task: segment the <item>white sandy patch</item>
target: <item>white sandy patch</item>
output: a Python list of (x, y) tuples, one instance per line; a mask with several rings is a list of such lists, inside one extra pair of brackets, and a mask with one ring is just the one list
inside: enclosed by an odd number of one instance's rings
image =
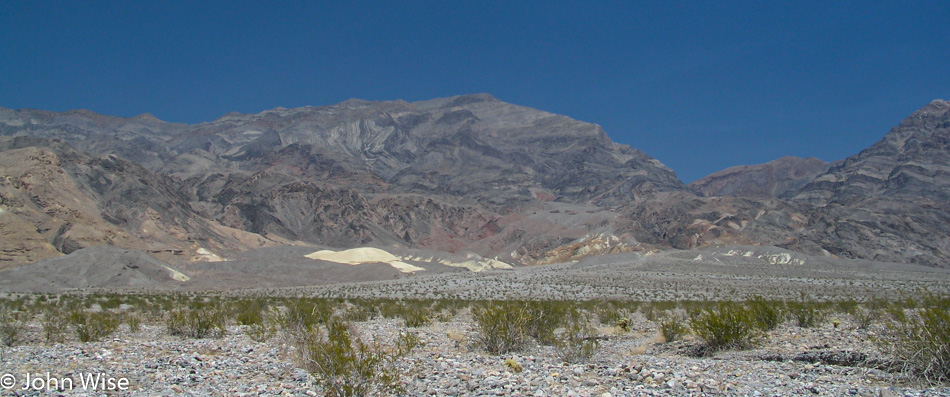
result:
[(6, 210), (2, 207), (0, 207), (0, 214), (2, 214), (6, 212)]
[(184, 282), (190, 280), (190, 277), (178, 271), (167, 266), (164, 266), (169, 272), (172, 279), (173, 279), (180, 282)]
[(220, 262), (225, 260), (223, 258), (207, 249), (203, 248), (198, 248), (196, 251), (196, 255), (193, 260), (197, 262)]
[(443, 258), (425, 257), (411, 257), (406, 259), (423, 262), (435, 262), (447, 266), (465, 268), (473, 272), (478, 272), (496, 269), (504, 269), (506, 270), (514, 268), (509, 264), (495, 259), (486, 258), (473, 254), (468, 254), (465, 261), (455, 262)]
[(422, 268), (403, 262), (401, 258), (381, 249), (368, 247), (364, 247), (340, 251), (324, 250), (318, 251), (305, 256), (308, 258), (352, 265), (356, 265), (368, 263), (387, 263), (401, 272), (406, 273), (410, 273), (425, 270)]

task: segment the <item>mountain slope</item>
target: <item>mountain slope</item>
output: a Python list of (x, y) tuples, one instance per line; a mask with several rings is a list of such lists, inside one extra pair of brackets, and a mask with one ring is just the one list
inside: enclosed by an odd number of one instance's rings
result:
[(197, 215), (189, 206), (190, 197), (184, 193), (179, 182), (150, 172), (138, 165), (111, 155), (95, 158), (74, 149), (62, 142), (24, 137), (0, 138), (0, 206), (3, 210), (0, 225), (18, 225), (15, 237), (5, 241), (20, 241), (19, 246), (5, 251), (4, 267), (73, 252), (82, 248), (103, 244), (152, 252), (179, 261), (192, 261), (200, 248), (215, 251), (245, 249), (249, 244), (267, 244), (269, 240), (236, 230), (231, 230)]
[(849, 204), (879, 197), (898, 199), (921, 199), (943, 202), (950, 201), (950, 101), (935, 100), (905, 119), (875, 144), (859, 153), (833, 165), (792, 196), (793, 200), (825, 205), (830, 203)]
[(763, 164), (738, 166), (729, 168), (709, 175), (689, 184), (689, 187), (701, 192), (705, 196), (729, 196), (767, 199), (780, 197), (789, 192), (795, 192), (821, 172), (826, 165), (824, 161), (812, 157), (806, 159), (788, 156)]

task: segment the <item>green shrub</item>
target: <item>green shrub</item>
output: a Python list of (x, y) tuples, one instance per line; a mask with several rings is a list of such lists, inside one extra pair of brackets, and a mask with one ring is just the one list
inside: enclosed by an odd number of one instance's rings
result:
[(174, 310), (167, 315), (166, 322), (166, 326), (170, 335), (187, 337), (197, 339), (211, 337), (220, 337), (226, 332), (226, 316), (224, 311), (220, 308), (216, 306), (199, 307)]
[(418, 303), (414, 304), (402, 304), (399, 311), (398, 316), (403, 319), (405, 326), (410, 327), (419, 327), (427, 325), (431, 322), (430, 315), (431, 317), (431, 312), (429, 308)]
[(259, 299), (247, 299), (235, 302), (233, 306), (234, 318), (237, 324), (248, 326), (261, 323), (263, 319), (262, 313), (267, 306), (263, 300)]
[(9, 347), (16, 345), (20, 340), (22, 338), (25, 326), (20, 318), (20, 314), (16, 311), (4, 306), (0, 306), (0, 343)]
[(369, 303), (362, 300), (356, 300), (358, 301), (351, 302), (342, 313), (342, 318), (347, 321), (361, 322), (373, 319), (377, 313), (375, 307)]
[(277, 308), (269, 307), (264, 311), (262, 312), (260, 321), (255, 322), (247, 326), (245, 330), (246, 335), (251, 339), (257, 342), (264, 342), (273, 337), (278, 331), (281, 320), (281, 316), (280, 312)]
[(868, 329), (870, 325), (881, 318), (881, 313), (877, 309), (860, 306), (852, 313), (852, 318), (856, 324), (858, 329)]
[(932, 385), (947, 384), (950, 380), (950, 312), (942, 305), (940, 300), (931, 297), (928, 302), (924, 303), (925, 307), (905, 317), (903, 322), (893, 320), (888, 324), (886, 334), (879, 340), (881, 349), (892, 354), (901, 372), (910, 377)]
[(407, 354), (417, 347), (423, 344), (421, 339), (413, 333), (407, 331), (405, 332), (400, 332), (398, 337), (396, 340), (396, 349), (397, 355), (402, 356)]
[(68, 332), (69, 320), (65, 312), (57, 305), (49, 305), (43, 310), (42, 325), (45, 338), (47, 343), (63, 343)]
[(766, 300), (760, 296), (752, 296), (747, 301), (748, 309), (756, 325), (760, 330), (769, 331), (776, 329), (782, 322), (784, 315), (781, 305), (777, 302)]
[(718, 309), (707, 309), (692, 319), (690, 323), (692, 330), (705, 341), (707, 349), (711, 351), (733, 348), (748, 348), (757, 342), (760, 332), (751, 313), (741, 305), (729, 302), (719, 303)]
[(818, 326), (824, 319), (826, 314), (819, 304), (814, 302), (809, 302), (802, 300), (788, 303), (787, 306), (789, 313), (799, 327), (804, 328), (812, 328)]
[(571, 308), (567, 302), (559, 301), (531, 301), (523, 303), (523, 313), (526, 318), (524, 326), (525, 333), (530, 337), (535, 339), (538, 343), (546, 345), (551, 345), (555, 343), (555, 337), (554, 332), (566, 322), (575, 320), (579, 315), (576, 309)]
[(682, 317), (674, 313), (671, 313), (659, 323), (661, 334), (666, 342), (673, 342), (680, 339), (688, 332), (688, 328), (684, 325), (684, 321)]
[(70, 322), (75, 328), (78, 339), (82, 342), (96, 342), (113, 334), (119, 325), (119, 320), (115, 314), (108, 312), (89, 312), (82, 310), (76, 310), (70, 316)]
[(487, 352), (494, 354), (503, 354), (521, 349), (526, 343), (528, 336), (526, 331), (528, 320), (523, 304), (510, 301), (493, 301), (485, 303), (474, 305), (472, 309), (473, 316), (478, 332), (476, 340)]
[(359, 337), (354, 335), (343, 322), (335, 318), (328, 318), (325, 322), (325, 330), (317, 325), (310, 328), (298, 328), (290, 331), (291, 341), (296, 348), (294, 355), (298, 365), (312, 374), (322, 385), (326, 396), (338, 397), (357, 396), (364, 396), (399, 393), (404, 391), (399, 384), (399, 373), (394, 363), (400, 355), (386, 353), (377, 346), (367, 346)]
[(285, 310), (280, 321), (285, 328), (292, 329), (309, 329), (326, 321), (333, 313), (332, 307), (325, 301), (318, 301), (303, 299), (293, 299), (288, 302)]
[(129, 328), (130, 332), (135, 333), (140, 330), (141, 322), (141, 318), (138, 314), (134, 313), (126, 313), (125, 317), (125, 321)]
[(623, 317), (619, 309), (611, 302), (603, 302), (594, 309), (596, 313), (600, 324), (605, 325), (614, 325)]
[(599, 343), (597, 331), (590, 323), (589, 319), (583, 316), (575, 315), (569, 318), (566, 325), (555, 340), (555, 347), (559, 358), (565, 362), (572, 363), (577, 363), (586, 361), (595, 353)]

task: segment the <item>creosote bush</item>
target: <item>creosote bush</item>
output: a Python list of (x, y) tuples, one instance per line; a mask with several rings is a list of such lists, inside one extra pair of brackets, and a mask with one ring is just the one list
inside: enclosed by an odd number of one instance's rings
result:
[(70, 318), (70, 323), (74, 326), (77, 337), (81, 342), (94, 342), (99, 341), (113, 334), (118, 327), (119, 321), (116, 315), (107, 311), (95, 312), (89, 312), (82, 310), (78, 310), (71, 313)]
[(671, 313), (660, 321), (659, 325), (661, 333), (666, 342), (673, 342), (678, 340), (688, 333), (689, 329), (685, 326), (683, 318), (679, 315), (675, 313)]
[(568, 318), (564, 327), (556, 338), (554, 345), (559, 358), (565, 362), (572, 363), (578, 363), (587, 361), (596, 351), (599, 344), (598, 335), (596, 329), (590, 324), (590, 320), (585, 316), (581, 315), (574, 310)]
[(48, 305), (43, 311), (42, 320), (43, 333), (47, 343), (61, 343), (65, 342), (66, 335), (68, 332), (69, 321), (68, 323), (66, 313), (62, 308), (57, 305)]
[(20, 318), (19, 313), (7, 307), (0, 306), (0, 342), (5, 346), (15, 346), (20, 340), (22, 338), (25, 326)]
[(782, 307), (779, 302), (769, 301), (759, 296), (751, 296), (746, 303), (751, 315), (756, 325), (760, 330), (769, 331), (776, 329), (782, 322), (784, 318)]
[(878, 341), (881, 349), (892, 354), (899, 371), (912, 378), (931, 385), (950, 384), (950, 299), (944, 298), (929, 297), (922, 302), (923, 307), (903, 317), (903, 321), (896, 319), (889, 322), (884, 336)]
[(472, 307), (472, 315), (479, 332), (476, 338), (477, 342), (488, 352), (494, 354), (503, 354), (521, 349), (529, 339), (526, 330), (529, 321), (523, 303), (508, 301), (491, 301), (486, 303), (477, 304)]
[(555, 343), (555, 337), (554, 332), (566, 322), (571, 321), (578, 321), (579, 314), (576, 309), (571, 307), (569, 303), (561, 301), (530, 301), (523, 303), (523, 313), (526, 318), (525, 331), (528, 336), (535, 339), (538, 343), (548, 345)]
[(401, 349), (395, 353), (387, 353), (377, 345), (371, 346), (366, 344), (339, 319), (334, 317), (325, 319), (324, 326), (316, 325), (306, 328), (295, 328), (288, 333), (292, 344), (296, 347), (295, 356), (297, 363), (319, 380), (326, 396), (338, 397), (383, 395), (403, 392), (395, 362), (402, 355)]
[(822, 322), (826, 315), (824, 310), (819, 303), (807, 301), (804, 297), (798, 301), (788, 302), (787, 306), (789, 314), (795, 321), (798, 326), (802, 328), (812, 328), (817, 326)]
[(197, 339), (211, 337), (220, 337), (226, 332), (226, 315), (222, 309), (214, 305), (198, 305), (197, 307), (180, 309), (169, 312), (166, 321), (166, 326), (170, 335), (181, 336)]
[(739, 304), (730, 302), (723, 302), (715, 309), (707, 309), (690, 320), (690, 325), (694, 332), (703, 339), (709, 352), (733, 348), (748, 348), (756, 343), (761, 332), (758, 328), (751, 312)]

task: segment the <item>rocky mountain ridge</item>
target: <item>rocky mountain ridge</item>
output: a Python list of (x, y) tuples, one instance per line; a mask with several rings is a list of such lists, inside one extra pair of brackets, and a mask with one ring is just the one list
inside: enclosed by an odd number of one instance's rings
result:
[(949, 103), (936, 100), (901, 123), (874, 146), (843, 161), (827, 164), (815, 159), (784, 158), (763, 165), (739, 167), (713, 174), (686, 187), (668, 167), (638, 150), (612, 142), (599, 126), (497, 100), (486, 93), (416, 102), (351, 100), (331, 106), (271, 110), (256, 114), (228, 114), (208, 123), (185, 125), (162, 122), (149, 115), (121, 119), (85, 111), (59, 112), (0, 109), (0, 162), (5, 179), (0, 190), (0, 230), (22, 230), (0, 248), (7, 267), (103, 243), (151, 252), (162, 260), (185, 264), (269, 245), (314, 244), (342, 248), (362, 246), (401, 247), (485, 256), (524, 266), (608, 253), (744, 244), (773, 245), (810, 254), (945, 266), (950, 253), (948, 153)]

